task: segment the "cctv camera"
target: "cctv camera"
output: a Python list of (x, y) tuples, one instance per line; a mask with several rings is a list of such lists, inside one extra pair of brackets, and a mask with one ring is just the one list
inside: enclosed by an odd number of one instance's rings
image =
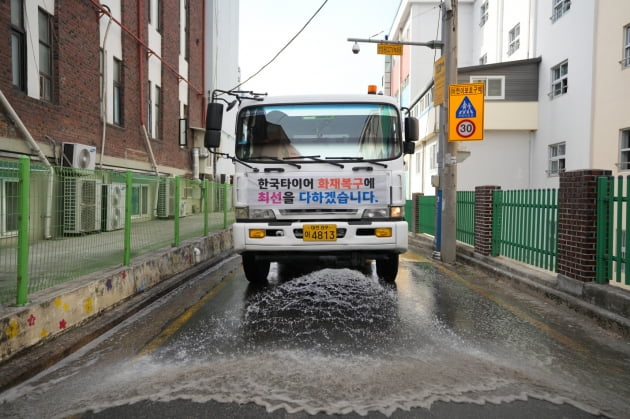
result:
[(359, 42), (355, 42), (352, 47), (352, 51), (354, 54), (358, 54), (360, 51), (360, 47), (358, 43)]

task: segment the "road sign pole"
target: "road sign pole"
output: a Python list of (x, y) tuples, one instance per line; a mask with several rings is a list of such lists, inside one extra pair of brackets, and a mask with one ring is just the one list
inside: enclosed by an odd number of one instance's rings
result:
[[(456, 217), (457, 161), (457, 142), (448, 141), (449, 113), (449, 101), (444, 99), (444, 123), (440, 132), (440, 137), (442, 144), (442, 173), (440, 177), (440, 184), (442, 188), (442, 208), (437, 209), (442, 211), (441, 224), (440, 256), (442, 261), (446, 263), (454, 263), (456, 259), (456, 231), (457, 221)], [(458, 0), (452, 0), (452, 6), (450, 10), (446, 6), (443, 15), (443, 32), (444, 52), (446, 56), (445, 83), (445, 98), (449, 98), (449, 85), (457, 83), (457, 20)]]

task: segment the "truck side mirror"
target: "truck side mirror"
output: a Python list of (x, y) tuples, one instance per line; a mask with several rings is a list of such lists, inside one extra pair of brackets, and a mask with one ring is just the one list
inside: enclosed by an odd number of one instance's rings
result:
[(212, 102), (207, 105), (206, 122), (206, 130), (204, 140), (204, 146), (207, 148), (215, 148), (220, 146), (223, 112), (224, 105), (222, 103)]
[(419, 123), (417, 118), (411, 117), (405, 117), (405, 142), (416, 142), (419, 138)]
[(403, 144), (403, 148), (404, 154), (414, 154), (415, 152), (415, 143), (410, 141), (405, 141)]

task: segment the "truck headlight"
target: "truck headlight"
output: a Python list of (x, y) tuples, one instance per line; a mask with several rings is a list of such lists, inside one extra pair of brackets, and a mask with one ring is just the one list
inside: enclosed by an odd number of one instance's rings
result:
[(372, 208), (366, 209), (363, 213), (363, 218), (374, 219), (397, 218), (404, 218), (404, 208), (400, 206), (393, 206), (386, 208)]
[(393, 218), (403, 218), (404, 216), (404, 207), (400, 206), (394, 206), (390, 207), (390, 217)]
[(249, 209), (249, 218), (252, 219), (275, 219), (275, 216), (273, 211), (269, 209)]
[(389, 209), (387, 208), (369, 208), (363, 211), (363, 218), (387, 218), (389, 215)]

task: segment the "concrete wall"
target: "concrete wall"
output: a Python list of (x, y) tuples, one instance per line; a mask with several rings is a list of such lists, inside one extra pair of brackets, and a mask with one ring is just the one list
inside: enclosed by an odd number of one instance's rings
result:
[[(48, 344), (57, 336), (96, 317), (103, 312), (132, 297), (174, 276), (213, 258), (231, 253), (233, 248), (231, 229), (211, 233), (209, 236), (185, 241), (177, 248), (166, 248), (145, 256), (133, 260), (132, 265), (95, 273), (30, 295), (30, 303), (24, 307), (11, 307), (0, 312), (0, 362), (7, 360), (22, 350), (38, 344)], [(199, 257), (196, 259), (195, 249), (199, 249)]]

